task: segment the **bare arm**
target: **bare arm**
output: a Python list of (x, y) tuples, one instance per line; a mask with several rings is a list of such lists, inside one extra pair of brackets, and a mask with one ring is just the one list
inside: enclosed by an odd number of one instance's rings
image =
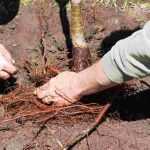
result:
[(64, 105), (68, 105), (75, 102), (81, 98), (82, 96), (91, 94), (111, 87), (116, 85), (116, 83), (114, 83), (110, 80), (108, 78), (104, 72), (103, 69), (101, 62), (101, 60), (99, 61), (90, 67), (78, 73), (72, 72), (68, 72), (68, 71), (60, 73), (59, 75), (53, 78), (43, 86), (37, 89), (36, 92), (37, 96), (41, 99), (46, 103), (50, 103), (53, 102), (60, 106)]

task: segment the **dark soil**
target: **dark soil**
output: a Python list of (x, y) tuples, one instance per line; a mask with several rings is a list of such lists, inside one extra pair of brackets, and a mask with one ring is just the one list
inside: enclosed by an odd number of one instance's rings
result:
[[(8, 11), (14, 14), (9, 16), (9, 13), (5, 13), (3, 20), (0, 27), (0, 43), (4, 44), (9, 49), (16, 61), (19, 71), (17, 75), (17, 84), (24, 85), (32, 85), (29, 74), (25, 68), (26, 63), (29, 61), (32, 69), (32, 75), (34, 74), (34, 70), (38, 68), (43, 68), (43, 60), (40, 49), (42, 45), (45, 50), (45, 54), (47, 58), (47, 65), (55, 66), (61, 70), (69, 70), (71, 62), (71, 50), (72, 46), (69, 27), (70, 10), (65, 7), (65, 4), (58, 0), (56, 5), (54, 1), (49, 1), (49, 5), (46, 6), (46, 12), (42, 13), (40, 6), (37, 4), (31, 4), (27, 6), (22, 6), (21, 3), (19, 9), (19, 1), (16, 0), (13, 10)], [(150, 112), (149, 108), (150, 104), (149, 97), (149, 86), (150, 80), (148, 76), (142, 82), (138, 80), (129, 82), (124, 86), (114, 89), (113, 92), (107, 91), (100, 93), (100, 96), (94, 95), (87, 98), (94, 101), (105, 100), (110, 100), (114, 99), (113, 105), (103, 124), (90, 136), (77, 145), (74, 149), (79, 150), (131, 150), (150, 150)], [(149, 9), (145, 10), (137, 6), (126, 11), (122, 11), (112, 8), (106, 8), (103, 6), (97, 5), (93, 5), (93, 0), (88, 0), (88, 2), (83, 4), (83, 15), (86, 37), (87, 42), (92, 55), (92, 61), (94, 62), (111, 49), (111, 48), (117, 41), (130, 35), (143, 26), (144, 22), (150, 19), (150, 14)], [(83, 130), (88, 128), (93, 121), (95, 116), (85, 116), (83, 121), (80, 117), (78, 121), (70, 121), (59, 118), (58, 120), (49, 121), (36, 139), (32, 140), (41, 126), (42, 125), (34, 120), (27, 121), (23, 123), (17, 120), (0, 125), (0, 150), (23, 150), (28, 144), (28, 149), (43, 150), (58, 150), (61, 148), (57, 141), (60, 140), (64, 145)], [(40, 43), (42, 39), (45, 43)], [(39, 69), (39, 75), (42, 71)], [(43, 39), (42, 33), (45, 34)], [(3, 109), (2, 105), (0, 109)], [(15, 15), (16, 17), (12, 20)], [(6, 86), (3, 82), (4, 87)]]

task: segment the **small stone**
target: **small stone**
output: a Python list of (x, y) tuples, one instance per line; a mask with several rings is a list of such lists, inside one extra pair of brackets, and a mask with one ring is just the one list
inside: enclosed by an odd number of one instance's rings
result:
[(18, 45), (15, 43), (11, 45), (14, 47), (16, 47)]

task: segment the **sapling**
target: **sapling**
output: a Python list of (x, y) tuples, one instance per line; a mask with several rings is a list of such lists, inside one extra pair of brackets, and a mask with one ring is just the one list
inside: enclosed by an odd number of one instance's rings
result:
[(73, 65), (72, 70), (77, 72), (82, 70), (89, 66), (91, 63), (91, 55), (89, 50), (85, 39), (84, 32), (83, 20), (81, 14), (81, 1), (79, 0), (71, 0), (71, 31), (73, 47), (72, 54), (73, 52)]

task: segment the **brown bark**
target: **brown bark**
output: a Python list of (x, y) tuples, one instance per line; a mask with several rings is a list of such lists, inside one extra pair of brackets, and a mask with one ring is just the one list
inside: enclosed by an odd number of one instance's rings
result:
[(88, 67), (91, 63), (91, 55), (86, 42), (84, 35), (84, 29), (83, 20), (81, 12), (81, 2), (79, 3), (74, 3), (72, 0), (71, 5), (71, 25), (72, 41), (73, 45), (72, 54), (73, 58), (72, 69), (73, 71), (78, 72)]
[(72, 51), (73, 53), (73, 61), (72, 70), (76, 72), (78, 72), (84, 70), (86, 68), (91, 65), (91, 55), (89, 49), (87, 48), (74, 47)]

